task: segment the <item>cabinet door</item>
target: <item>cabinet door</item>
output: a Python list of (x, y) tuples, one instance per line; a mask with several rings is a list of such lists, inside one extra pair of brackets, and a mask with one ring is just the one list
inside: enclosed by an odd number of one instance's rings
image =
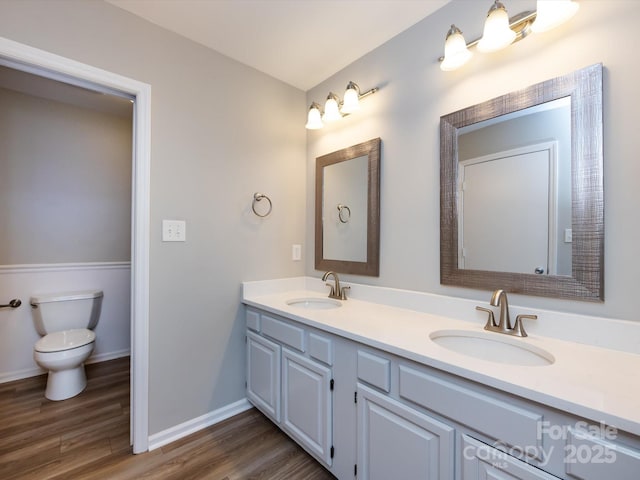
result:
[(332, 464), (331, 452), (332, 438), (332, 396), (330, 388), (331, 376), (331, 371), (324, 366), (310, 360), (283, 347), (282, 354), (283, 367), (282, 378), (282, 390), (283, 394), (282, 423), (283, 428), (313, 455), (328, 466)]
[[(623, 445), (607, 439), (598, 437), (576, 428), (568, 428), (567, 442), (563, 452), (566, 471), (570, 479), (587, 480), (597, 480), (601, 479), (616, 480), (638, 480), (640, 476), (640, 451)], [(616, 433), (614, 428), (611, 433)]]
[(280, 355), (281, 347), (275, 343), (247, 330), (247, 398), (251, 403), (276, 422), (280, 422)]
[(357, 392), (358, 428), (358, 470), (358, 480), (379, 480), (402, 479), (421, 480), (446, 480), (454, 478), (454, 429), (445, 424), (358, 383)]
[(463, 434), (461, 451), (462, 459), (462, 480), (554, 480), (558, 478), (509, 455), (489, 445)]

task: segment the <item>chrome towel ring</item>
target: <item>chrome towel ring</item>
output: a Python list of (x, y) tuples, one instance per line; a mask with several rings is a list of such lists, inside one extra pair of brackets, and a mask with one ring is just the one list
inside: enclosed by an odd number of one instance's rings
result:
[[(271, 213), (272, 209), (272, 203), (270, 199), (267, 195), (260, 193), (256, 192), (253, 197), (252, 208), (254, 214), (260, 217), (266, 217)], [(268, 208), (266, 212), (262, 214), (256, 210), (256, 203), (261, 201), (262, 199), (266, 199), (268, 203)]]
[(337, 206), (338, 212), (338, 216), (341, 223), (348, 223), (350, 219), (351, 215), (351, 212), (348, 206), (342, 204), (338, 204)]

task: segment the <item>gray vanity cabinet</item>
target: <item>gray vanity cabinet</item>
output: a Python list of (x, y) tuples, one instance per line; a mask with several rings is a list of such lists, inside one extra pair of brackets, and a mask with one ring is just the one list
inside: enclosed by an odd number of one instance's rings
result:
[(247, 360), (246, 383), (247, 399), (318, 460), (330, 468), (333, 458), (333, 413), (331, 357), (331, 342), (325, 338), (298, 326), (271, 315), (247, 309), (246, 356)]
[(504, 391), (313, 327), (259, 310), (247, 308), (247, 398), (341, 480), (553, 480), (638, 480), (640, 476), (640, 437)]
[(447, 425), (359, 383), (357, 387), (358, 408), (357, 459), (357, 475), (359, 480), (386, 480), (396, 478), (422, 480), (454, 479), (454, 429)]

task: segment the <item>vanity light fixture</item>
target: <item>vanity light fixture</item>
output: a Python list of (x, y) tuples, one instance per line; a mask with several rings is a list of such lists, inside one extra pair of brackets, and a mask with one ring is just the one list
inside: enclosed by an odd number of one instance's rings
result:
[(313, 130), (322, 128), (324, 124), (336, 121), (347, 115), (354, 113), (360, 110), (359, 100), (378, 91), (377, 87), (361, 93), (360, 88), (355, 82), (350, 81), (346, 88), (343, 102), (339, 98), (335, 93), (330, 92), (327, 97), (324, 108), (324, 112), (321, 111), (321, 106), (316, 102), (312, 102), (309, 108), (305, 128)]
[(469, 48), (476, 46), (479, 51), (487, 53), (499, 50), (526, 37), (531, 32), (539, 33), (552, 29), (569, 20), (579, 8), (579, 4), (572, 0), (537, 0), (536, 11), (524, 12), (509, 18), (506, 8), (499, 0), (495, 0), (488, 13), (484, 26), (482, 38), (466, 43), (461, 31), (453, 24), (447, 34), (445, 42), (445, 55), (439, 58), (440, 66), (443, 71), (455, 70), (465, 64), (472, 56)]

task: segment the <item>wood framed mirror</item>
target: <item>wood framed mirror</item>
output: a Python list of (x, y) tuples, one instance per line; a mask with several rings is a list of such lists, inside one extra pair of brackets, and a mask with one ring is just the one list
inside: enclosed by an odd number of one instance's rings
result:
[(602, 64), (597, 64), (441, 117), (441, 188), (440, 275), (442, 284), (491, 290), (500, 289), (515, 293), (591, 301), (604, 301), (604, 212), (603, 177)]
[(333, 271), (341, 273), (374, 276), (379, 276), (380, 199), (380, 155), (381, 141), (379, 137), (371, 140), (316, 158), (315, 229), (315, 266), (316, 270)]

